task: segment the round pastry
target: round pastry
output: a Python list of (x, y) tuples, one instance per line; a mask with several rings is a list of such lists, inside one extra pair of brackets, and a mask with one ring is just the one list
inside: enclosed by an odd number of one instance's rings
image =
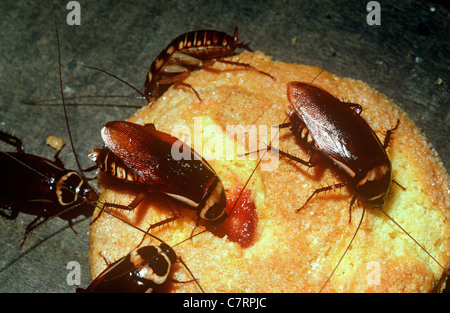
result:
[[(129, 121), (140, 125), (153, 123), (157, 130), (168, 133), (186, 142), (205, 158), (222, 180), (227, 198), (227, 209), (229, 213), (242, 188), (246, 187), (228, 219), (218, 226), (197, 225), (197, 212), (161, 193), (151, 193), (132, 211), (110, 209), (113, 213), (145, 230), (151, 225), (171, 216), (177, 210), (182, 216), (174, 221), (153, 229), (152, 233), (173, 247), (206, 292), (422, 292), (441, 291), (445, 286), (446, 275), (441, 266), (448, 269), (450, 256), (450, 203), (448, 175), (437, 155), (414, 123), (386, 97), (360, 81), (336, 76), (316, 67), (275, 62), (262, 53), (244, 53), (232, 57), (234, 61), (243, 62), (272, 75), (274, 79), (248, 68), (216, 63), (210, 68), (194, 71), (184, 82), (196, 90), (201, 99), (187, 86), (171, 87), (154, 103), (139, 110)], [(349, 206), (355, 191), (346, 187), (317, 195), (298, 211), (317, 188), (343, 182), (339, 172), (324, 162), (310, 168), (278, 155), (275, 151), (267, 152), (255, 172), (251, 175), (263, 153), (255, 153), (260, 149), (264, 150), (274, 137), (273, 146), (307, 161), (310, 154), (288, 128), (271, 127), (284, 123), (290, 108), (287, 96), (287, 84), (292, 81), (311, 83), (341, 100), (362, 105), (361, 114), (383, 143), (386, 131), (399, 125), (392, 135), (386, 150), (392, 164), (392, 183), (382, 209), (419, 243), (414, 242), (405, 232), (378, 209), (369, 207), (361, 199), (352, 206), (350, 221)], [(90, 227), (90, 262), (92, 277), (97, 277), (107, 266), (106, 260), (112, 262), (126, 255), (140, 244), (161, 244), (112, 216), (103, 213)], [(126, 205), (132, 202), (140, 191), (100, 172), (98, 181), (103, 194), (98, 201)], [(162, 291), (195, 292), (201, 291), (184, 266), (179, 261), (172, 267), (171, 276)], [(357, 229), (364, 207), (365, 214), (352, 245), (348, 246)], [(192, 239), (182, 242), (193, 234)]]

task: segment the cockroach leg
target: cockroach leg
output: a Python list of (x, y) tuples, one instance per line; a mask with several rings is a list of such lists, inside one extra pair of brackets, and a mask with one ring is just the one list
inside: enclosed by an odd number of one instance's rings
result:
[(404, 187), (395, 180), (393, 178), (392, 182), (402, 189), (404, 191), (408, 188)]
[[(107, 207), (122, 210), (131, 211), (137, 208), (140, 203), (146, 199), (147, 193), (141, 191), (136, 197), (129, 205), (125, 205), (108, 202), (103, 202), (103, 207)], [(168, 203), (165, 198), (166, 203), (167, 203), (172, 214), (173, 215), (160, 221), (150, 225), (147, 231), (148, 233), (152, 229), (159, 227), (174, 221), (181, 217), (181, 215), (179, 211), (172, 208)], [(95, 217), (91, 223), (91, 225), (99, 218), (103, 210)]]
[[(325, 192), (331, 190), (339, 189), (344, 187), (348, 185), (348, 182), (342, 182), (344, 183), (340, 183), (316, 189), (310, 196), (306, 201), (300, 208), (295, 211), (298, 212), (304, 208), (314, 196), (322, 192)], [(351, 209), (351, 207), (354, 201), (352, 199), (352, 202), (350, 206), (350, 211)]]
[(389, 142), (391, 138), (391, 136), (395, 130), (399, 127), (400, 121), (399, 119), (398, 119), (395, 127), (390, 129), (386, 131), (386, 133), (383, 145), (384, 149), (387, 149)]
[(196, 90), (192, 85), (185, 83), (181, 81), (176, 81), (178, 82), (174, 82), (174, 88), (186, 87), (187, 88), (191, 89), (195, 94), (199, 101), (203, 101), (202, 100), (200, 96)]
[(107, 267), (111, 264), (110, 263), (107, 259), (102, 253), (103, 252), (99, 252), (99, 254), (103, 259)]
[(357, 201), (357, 197), (358, 196), (354, 195), (351, 200), (349, 208), (349, 222), (347, 223), (351, 224), (352, 210), (353, 204), (354, 206), (355, 201)]
[(268, 147), (268, 150), (270, 150), (274, 151), (280, 155), (289, 159), (296, 162), (306, 166), (310, 168), (314, 167), (319, 163), (320, 157), (316, 154), (312, 154), (309, 161), (306, 161), (297, 157), (293, 155), (276, 148), (272, 147)]

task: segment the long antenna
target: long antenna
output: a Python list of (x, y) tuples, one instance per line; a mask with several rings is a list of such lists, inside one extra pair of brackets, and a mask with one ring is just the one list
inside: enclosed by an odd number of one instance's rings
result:
[(334, 268), (332, 272), (328, 277), (324, 284), (322, 286), (319, 292), (320, 293), (321, 293), (333, 275), (339, 266), (354, 240), (359, 230), (363, 220), (365, 213), (366, 208), (364, 206), (363, 209), (362, 215), (356, 230), (351, 239), (344, 252), (340, 258), (339, 261)]
[[(100, 99), (111, 98), (111, 99), (118, 98), (122, 98), (138, 100), (143, 100), (143, 97), (137, 97), (129, 95), (89, 95), (85, 96), (81, 96), (67, 97), (65, 95), (65, 100), (74, 100), (93, 99), (102, 98)], [(143, 107), (140, 105), (119, 104), (105, 103), (67, 103), (66, 101), (66, 106), (79, 106), (102, 107), (111, 107), (128, 108), (132, 108), (134, 109)], [(24, 104), (34, 106), (60, 106), (62, 103), (55, 103), (61, 98), (51, 98), (47, 99), (31, 100), (26, 100), (20, 101)]]
[(95, 67), (86, 65), (82, 65), (82, 66), (87, 68), (96, 70), (104, 73), (120, 81), (128, 86), (134, 90), (138, 93), (145, 99), (149, 100), (145, 95), (144, 93), (143, 93), (135, 87), (126, 81), (117, 76), (102, 69)]
[(80, 174), (83, 176), (84, 180), (87, 180), (84, 174), (79, 161), (74, 145), (70, 128), (65, 101), (63, 89), (62, 75), (61, 56), (61, 51), (59, 35), (56, 19), (55, 20), (55, 28), (57, 41), (58, 53), (58, 61), (59, 77), (60, 91), (65, 115), (65, 119), (70, 142), (75, 159), (75, 160), (80, 171)]
[(403, 227), (390, 216), (380, 207), (380, 211), (389, 219), (398, 227), (411, 239), (431, 258), (432, 259), (442, 268), (447, 275), (449, 275), (449, 271), (436, 260), (423, 246), (406, 231)]

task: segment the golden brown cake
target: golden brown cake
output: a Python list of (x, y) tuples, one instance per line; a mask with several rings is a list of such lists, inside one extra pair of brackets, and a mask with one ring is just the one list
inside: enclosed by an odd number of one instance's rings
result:
[[(229, 209), (257, 163), (256, 153), (239, 158), (235, 155), (254, 149), (249, 139), (232, 144), (233, 131), (226, 132), (227, 127), (241, 125), (247, 130), (256, 128), (260, 136), (256, 148), (264, 148), (277, 130), (270, 126), (283, 123), (290, 108), (287, 98), (287, 83), (291, 81), (310, 82), (344, 101), (360, 104), (363, 108), (362, 115), (383, 142), (386, 130), (394, 127), (399, 118), (400, 124), (392, 137), (387, 152), (392, 162), (392, 178), (407, 189), (403, 191), (398, 185), (392, 184), (383, 209), (445, 267), (449, 268), (450, 250), (450, 203), (448, 175), (437, 155), (416, 125), (390, 100), (361, 81), (336, 76), (316, 67), (275, 62), (262, 53), (243, 53), (231, 59), (247, 63), (273, 76), (274, 80), (255, 71), (218, 63), (207, 69), (194, 71), (184, 82), (196, 89), (202, 101), (188, 87), (170, 88), (152, 105), (141, 109), (128, 120), (137, 124), (154, 123), (157, 129), (185, 140), (211, 164), (224, 183)], [(363, 210), (362, 202), (353, 206), (351, 223), (349, 223), (349, 205), (354, 191), (346, 188), (317, 195), (303, 209), (296, 213), (315, 189), (341, 181), (334, 170), (323, 164), (309, 168), (283, 158), (278, 159), (271, 152), (255, 172), (244, 192), (243, 213), (236, 220), (250, 219), (249, 229), (237, 230), (237, 234), (219, 230), (206, 232), (174, 247), (206, 292), (317, 292), (321, 290), (354, 235)], [(442, 268), (398, 227), (377, 209), (367, 208), (358, 234), (336, 271), (325, 286), (322, 292), (423, 292), (440, 291), (445, 285), (445, 275)], [(171, 208), (179, 207), (182, 217), (151, 232), (172, 246), (189, 237), (196, 223), (196, 213), (161, 194), (153, 193), (132, 212), (112, 211), (143, 229), (171, 215)], [(105, 258), (111, 262), (125, 255), (142, 241), (142, 233), (105, 213), (90, 228), (90, 262), (92, 277), (99, 275), (106, 266)], [(99, 182), (102, 192), (100, 202), (129, 204), (138, 192), (100, 173)], [(306, 150), (300, 146), (288, 128), (280, 129), (278, 147), (305, 160), (310, 159)], [(164, 291), (200, 291), (196, 283), (177, 283), (169, 282)], [(178, 263), (173, 268), (172, 277), (179, 281), (192, 280), (182, 265)], [(230, 229), (234, 221), (223, 227)], [(144, 245), (151, 240), (147, 236)], [(205, 229), (201, 226), (195, 232)]]

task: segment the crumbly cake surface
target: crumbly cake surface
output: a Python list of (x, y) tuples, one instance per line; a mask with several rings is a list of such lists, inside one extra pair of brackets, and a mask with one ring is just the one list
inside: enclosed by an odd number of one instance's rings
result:
[[(261, 136), (257, 148), (264, 148), (277, 130), (270, 127), (283, 123), (289, 108), (285, 87), (289, 81), (311, 82), (342, 100), (360, 104), (363, 108), (362, 115), (383, 142), (386, 130), (393, 128), (399, 118), (401, 123), (392, 137), (387, 151), (392, 163), (392, 178), (407, 189), (392, 184), (383, 209), (447, 269), (450, 257), (450, 203), (448, 175), (441, 162), (420, 131), (407, 115), (382, 94), (360, 81), (339, 77), (316, 67), (275, 62), (262, 53), (244, 53), (236, 56), (232, 60), (248, 63), (260, 70), (271, 74), (275, 79), (248, 69), (217, 63), (212, 68), (195, 71), (184, 81), (197, 91), (202, 101), (188, 87), (171, 88), (151, 106), (140, 109), (129, 121), (141, 124), (154, 123), (157, 129), (185, 140), (207, 159), (220, 177), (231, 204), (256, 165), (256, 153), (239, 159), (236, 155), (239, 149), (252, 148), (248, 140), (231, 144), (232, 132), (226, 132), (227, 127), (241, 125), (245, 129), (256, 128)], [(311, 169), (267, 153), (266, 159), (258, 168), (246, 189), (246, 199), (254, 204), (257, 216), (250, 245), (243, 247), (238, 243), (206, 232), (174, 247), (206, 292), (319, 292), (332, 272), (350, 241), (361, 218), (363, 207), (361, 202), (353, 207), (349, 225), (349, 206), (353, 192), (347, 188), (315, 196), (303, 210), (296, 212), (315, 189), (342, 181), (334, 170), (322, 164)], [(443, 270), (396, 225), (377, 209), (367, 208), (358, 234), (338, 268), (324, 288), (323, 292), (422, 292), (439, 291), (444, 287)], [(128, 225), (103, 213), (90, 228), (90, 265), (93, 278), (99, 275), (106, 266), (104, 258), (111, 262), (125, 255), (140, 243), (142, 234)], [(131, 212), (113, 211), (142, 229), (171, 215), (170, 209), (179, 205), (160, 194), (151, 193), (141, 205)], [(180, 206), (182, 218), (151, 232), (173, 246), (189, 237), (196, 221), (196, 212)], [(129, 204), (138, 192), (100, 174), (99, 181), (102, 192), (100, 202)], [(278, 143), (280, 148), (305, 160), (309, 158), (307, 151), (298, 144), (289, 129), (280, 129)], [(164, 291), (200, 291), (196, 283), (168, 283)], [(181, 282), (192, 279), (182, 265), (178, 263), (173, 266), (173, 277)], [(201, 140), (194, 134), (202, 133)], [(266, 128), (268, 136), (261, 135)], [(234, 152), (232, 159), (226, 154)], [(198, 227), (196, 233), (204, 228)]]

